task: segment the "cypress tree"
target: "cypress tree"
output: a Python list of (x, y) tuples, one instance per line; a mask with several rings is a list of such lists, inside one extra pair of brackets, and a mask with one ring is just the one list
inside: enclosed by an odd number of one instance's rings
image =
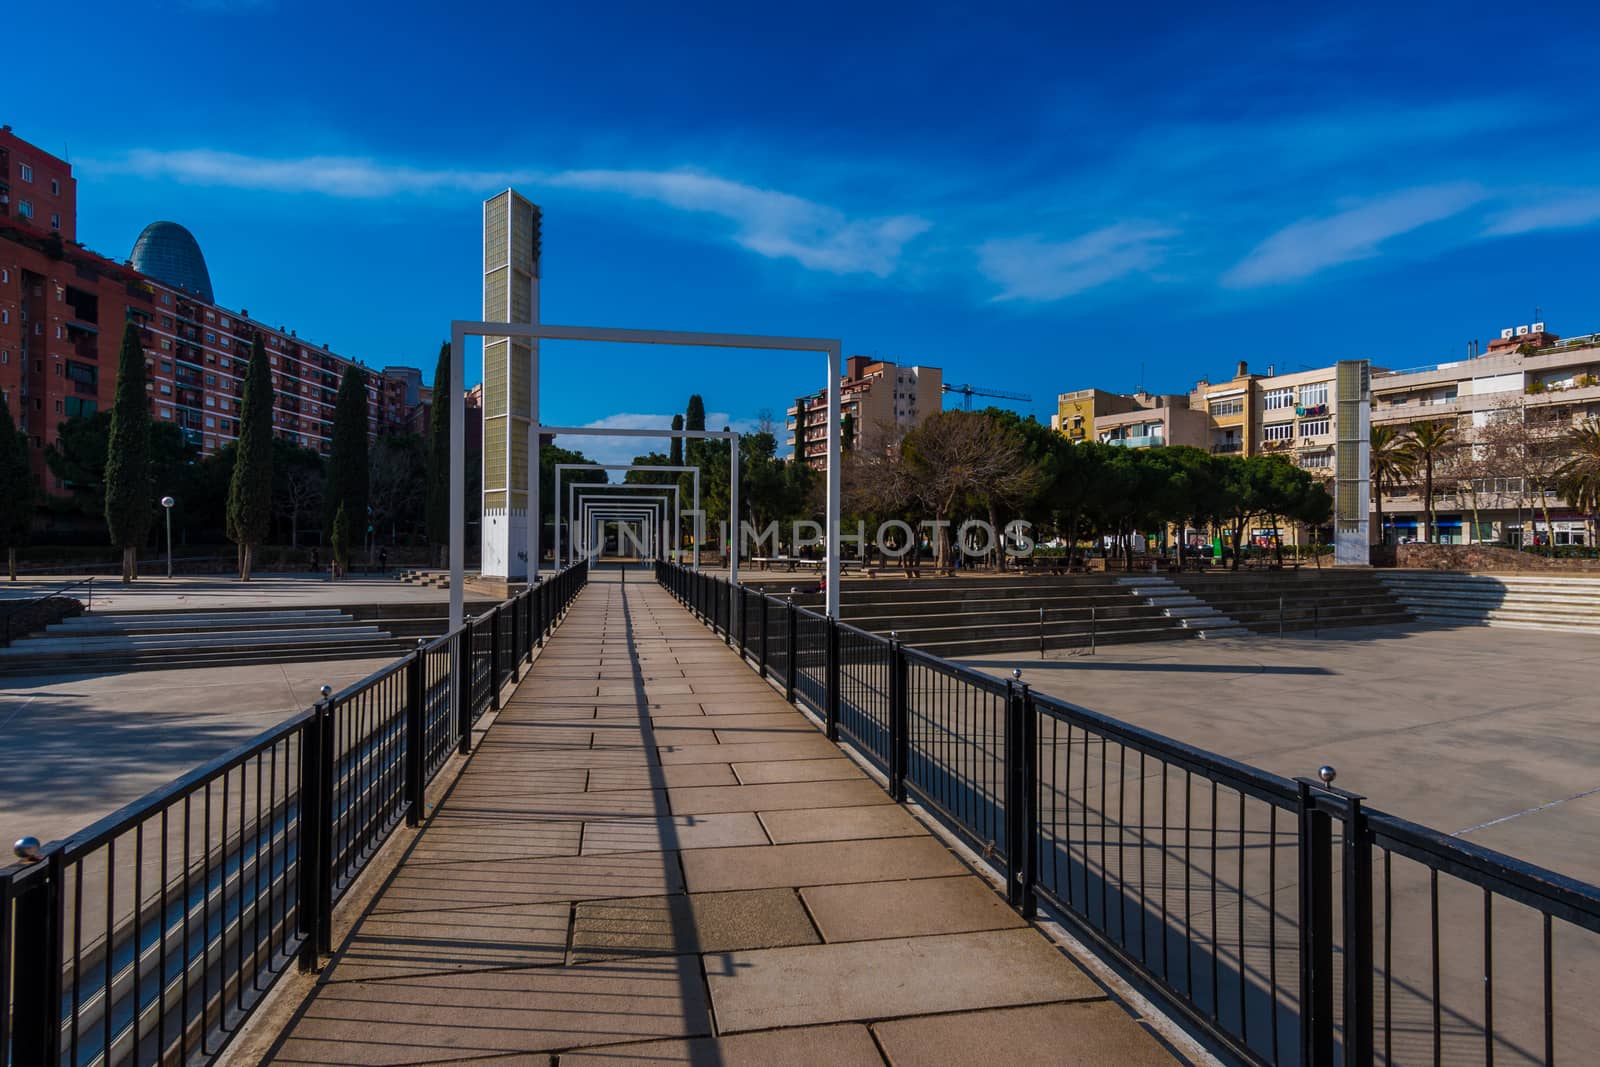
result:
[(336, 518), (341, 507), (345, 508), (348, 530), (346, 547), (362, 540), (367, 526), (369, 474), (368, 403), (365, 375), (360, 368), (353, 365), (347, 368), (336, 400), (325, 502), (330, 523)]
[(450, 466), (449, 462), (450, 372), (451, 349), (446, 341), (441, 346), (435, 371), (425, 478), (425, 523), (428, 540), (439, 549), (439, 566), (445, 566), (450, 532)]
[[(705, 409), (702, 397), (698, 394), (694, 394), (689, 398), (682, 428), (690, 430), (705, 430)], [(683, 441), (683, 465), (705, 467), (703, 439), (678, 439)], [(693, 478), (691, 474), (686, 473), (679, 475), (680, 495), (683, 500), (692, 500)], [(704, 517), (696, 517), (691, 535), (696, 541), (703, 537), (705, 530)], [(702, 490), (708, 488), (709, 482), (702, 472)], [(701, 507), (705, 511), (707, 501), (702, 498)]]
[[(678, 466), (683, 465), (683, 437), (673, 437), (670, 444), (668, 461), (669, 465)], [(674, 431), (682, 430), (684, 426), (684, 416), (676, 413), (672, 418), (671, 427)]]
[(273, 436), (272, 421), (274, 399), (270, 371), (263, 341), (258, 333), (253, 342), (242, 395), (237, 454), (230, 481), (226, 517), (226, 533), (239, 547), (239, 578), (247, 582), (251, 576), (254, 548), (269, 536), (272, 517), (273, 472), (272, 467)]
[(6, 551), (9, 580), (16, 581), (16, 548), (26, 543), (32, 522), (37, 486), (29, 466), (26, 435), (17, 429), (11, 415), (8, 400), (0, 395), (0, 499), (6, 503), (0, 510), (0, 543)]
[(343, 576), (347, 568), (350, 538), (350, 524), (346, 505), (341, 503), (338, 507), (331, 525), (330, 540), (330, 548), (334, 563), (336, 576)]
[(105, 515), (112, 544), (123, 549), (122, 580), (129, 583), (137, 577), (137, 549), (145, 542), (153, 516), (150, 453), (151, 421), (145, 387), (144, 358), (138, 328), (130, 320), (125, 327), (119, 356), (117, 377), (109, 430), (105, 474)]

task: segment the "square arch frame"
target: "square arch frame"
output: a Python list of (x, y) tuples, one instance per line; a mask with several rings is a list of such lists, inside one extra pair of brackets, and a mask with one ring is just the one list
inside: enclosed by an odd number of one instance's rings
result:
[[(562, 504), (566, 503), (566, 520), (571, 521), (577, 519), (577, 503), (583, 493), (602, 494), (606, 491), (643, 494), (653, 492), (664, 497), (670, 493), (672, 507), (671, 520), (676, 526), (681, 517), (682, 494), (679, 486), (675, 483), (669, 485), (636, 483), (618, 484), (571, 481), (567, 483), (567, 496), (564, 502), (560, 494), (560, 467), (570, 467), (575, 465), (558, 465), (556, 479), (554, 559), (558, 570), (563, 564), (563, 547), (570, 549), (570, 544), (562, 544)], [(679, 549), (674, 543), (667, 558), (674, 563), (679, 562)]]
[[(689, 473), (693, 474), (693, 509), (698, 513), (700, 501), (700, 468), (695, 466), (677, 465), (579, 463), (557, 463), (554, 469), (554, 491), (556, 495), (555, 505), (558, 512), (562, 501), (561, 492), (562, 472), (568, 470), (589, 470), (633, 472), (642, 471)], [(558, 520), (555, 524), (555, 560), (559, 568), (561, 558), (561, 525)], [(699, 542), (698, 530), (693, 551), (693, 568), (699, 570)], [(596, 483), (570, 483), (575, 484), (600, 484)], [(675, 553), (674, 562), (678, 562)]]
[[(826, 359), (827, 429), (827, 474), (825, 516), (826, 568), (826, 614), (837, 619), (839, 611), (839, 547), (841, 492), (840, 449), (840, 382), (842, 342), (830, 339), (684, 331), (671, 331), (458, 320), (451, 321), (451, 351), (449, 392), (450, 494), (450, 629), (461, 626), (464, 614), (465, 397), (464, 370), (467, 337), (582, 341), (608, 343), (672, 345), (821, 354)], [(529, 389), (528, 493), (529, 527), (529, 585), (537, 580), (539, 564), (540, 514), (538, 491), (540, 463), (539, 353), (534, 347)], [(733, 560), (737, 560), (739, 536), (737, 511), (732, 508)]]
[[(615, 509), (650, 510), (662, 528), (658, 533), (665, 543), (665, 526), (677, 508), (679, 497), (676, 486), (629, 487), (654, 489), (657, 495), (632, 496), (621, 494), (607, 494), (604, 490), (609, 487), (593, 483), (574, 483), (569, 486), (569, 491), (575, 493), (581, 488), (590, 488), (593, 492), (575, 496), (573, 517), (588, 515), (592, 510), (610, 508)], [(620, 487), (610, 486), (614, 490)]]
[(591, 535), (597, 525), (611, 520), (620, 523), (637, 523), (641, 528), (654, 558), (659, 558), (667, 520), (667, 500), (655, 499), (636, 504), (614, 499), (584, 501), (581, 511), (586, 552), (592, 548)]

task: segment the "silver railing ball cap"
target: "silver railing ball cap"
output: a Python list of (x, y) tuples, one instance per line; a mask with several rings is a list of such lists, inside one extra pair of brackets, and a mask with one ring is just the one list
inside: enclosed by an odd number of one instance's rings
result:
[(1013, 678), (1017, 680), (1021, 680), (1022, 674), (1021, 668), (1013, 668)]
[(326, 699), (330, 696), (332, 691), (329, 685), (325, 684), (319, 687), (319, 692), (322, 698)]
[(1326, 785), (1332, 785), (1337, 775), (1336, 768), (1330, 765), (1324, 765), (1318, 768), (1317, 774), (1320, 780)]
[(14, 843), (13, 852), (20, 859), (32, 862), (41, 858), (41, 843), (39, 839), (30, 835), (22, 837)]

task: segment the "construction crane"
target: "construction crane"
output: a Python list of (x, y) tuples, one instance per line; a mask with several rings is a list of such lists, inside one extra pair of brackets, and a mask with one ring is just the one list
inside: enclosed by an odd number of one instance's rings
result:
[(1033, 398), (1026, 394), (990, 389), (969, 384), (958, 385), (942, 384), (942, 392), (960, 394), (964, 397), (963, 406), (965, 410), (971, 410), (973, 397), (977, 396), (1031, 403)]

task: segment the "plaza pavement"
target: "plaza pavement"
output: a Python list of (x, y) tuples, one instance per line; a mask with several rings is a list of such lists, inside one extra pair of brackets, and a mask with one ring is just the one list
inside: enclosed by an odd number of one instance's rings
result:
[(69, 835), (253, 737), (316, 702), (320, 684), (339, 690), (392, 661), (388, 658), (119, 673), (0, 676), (0, 844), (31, 834), (46, 842)]
[(299, 1065), (454, 1063), (541, 1065), (654, 1064), (1153, 1064), (1174, 1062), (1147, 1027), (1041, 933), (1009, 910), (991, 888), (653, 582), (600, 571), (510, 698), (453, 787), (359, 918), (262, 1062)]
[[(92, 590), (92, 610), (96, 612), (129, 611), (215, 611), (256, 608), (289, 609), (356, 604), (424, 603), (448, 601), (448, 589), (402, 583), (393, 575), (356, 575), (334, 582), (321, 574), (272, 572), (243, 583), (225, 574), (166, 577), (144, 576), (125, 586), (116, 575), (95, 575)], [(15, 582), (0, 580), (0, 602), (38, 597), (58, 590), (87, 576), (57, 576), (22, 578)], [(91, 594), (80, 588), (65, 594), (83, 600)], [(480, 596), (469, 589), (468, 599)]]

